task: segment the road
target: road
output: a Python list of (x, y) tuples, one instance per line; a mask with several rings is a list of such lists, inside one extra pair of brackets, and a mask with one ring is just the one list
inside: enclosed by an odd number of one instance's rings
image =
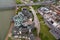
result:
[[(55, 3), (50, 1), (44, 1), (46, 2), (42, 2), (32, 3), (27, 3), (23, 4), (25, 3), (21, 4), (16, 5), (18, 6), (27, 6), (38, 5), (49, 5)], [(23, 0), (22, 2), (24, 2)]]
[(29, 6), (29, 7), (32, 12), (34, 16), (34, 20), (35, 26), (37, 29), (37, 33), (38, 37), (37, 35), (36, 40), (42, 40), (39, 38), (40, 28), (40, 23), (38, 19), (35, 11), (32, 6)]
[(39, 37), (40, 28), (40, 24), (35, 11), (32, 6), (29, 6), (29, 7), (32, 12), (34, 16), (35, 27), (37, 28), (37, 33)]

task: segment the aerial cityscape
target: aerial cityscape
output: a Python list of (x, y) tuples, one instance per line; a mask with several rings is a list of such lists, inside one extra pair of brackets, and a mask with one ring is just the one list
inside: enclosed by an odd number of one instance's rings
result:
[(0, 0), (0, 40), (60, 40), (60, 0)]

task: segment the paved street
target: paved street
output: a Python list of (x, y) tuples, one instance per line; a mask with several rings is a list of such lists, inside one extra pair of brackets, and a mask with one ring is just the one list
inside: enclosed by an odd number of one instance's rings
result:
[[(23, 1), (22, 2), (24, 2), (23, 4), (18, 4), (17, 6), (48, 5), (48, 4), (53, 4), (54, 2), (53, 3), (51, 1), (48, 1), (48, 2), (36, 2), (36, 3), (27, 3)], [(25, 4), (24, 4), (25, 3)]]
[(32, 12), (34, 16), (35, 27), (37, 28), (37, 32), (38, 38), (37, 36), (36, 40), (41, 40), (39, 37), (40, 28), (40, 24), (35, 11), (32, 7), (33, 6), (28, 6), (32, 9), (30, 9)]
[(39, 36), (40, 28), (40, 24), (35, 11), (32, 7), (33, 6), (29, 6), (31, 11), (32, 11), (32, 12), (34, 16), (35, 27), (37, 28), (37, 33)]

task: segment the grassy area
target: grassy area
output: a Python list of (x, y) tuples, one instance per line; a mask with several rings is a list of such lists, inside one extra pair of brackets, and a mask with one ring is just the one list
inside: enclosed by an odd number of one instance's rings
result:
[(16, 0), (17, 5), (18, 4), (21, 4), (21, 1), (20, 0)]
[(35, 9), (37, 9), (41, 7), (41, 5), (33, 5), (32, 7)]
[(40, 14), (36, 14), (40, 22), (40, 32), (39, 37), (40, 35), (41, 40), (56, 40), (53, 36), (49, 31), (49, 28), (48, 27), (45, 23), (43, 18)]
[(32, 31), (32, 33), (35, 35), (33, 36), (37, 36), (37, 29), (35, 27)]
[(32, 7), (36, 10), (41, 7), (45, 5), (33, 5)]
[(37, 2), (39, 0), (33, 0), (33, 2)]
[(8, 40), (12, 40), (11, 37), (8, 37)]

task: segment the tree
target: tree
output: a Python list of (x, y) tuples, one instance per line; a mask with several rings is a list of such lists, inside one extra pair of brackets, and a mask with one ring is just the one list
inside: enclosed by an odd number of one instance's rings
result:
[(12, 40), (11, 37), (8, 37), (8, 40)]
[(55, 0), (55, 4), (58, 5), (56, 4), (60, 1), (59, 0)]

